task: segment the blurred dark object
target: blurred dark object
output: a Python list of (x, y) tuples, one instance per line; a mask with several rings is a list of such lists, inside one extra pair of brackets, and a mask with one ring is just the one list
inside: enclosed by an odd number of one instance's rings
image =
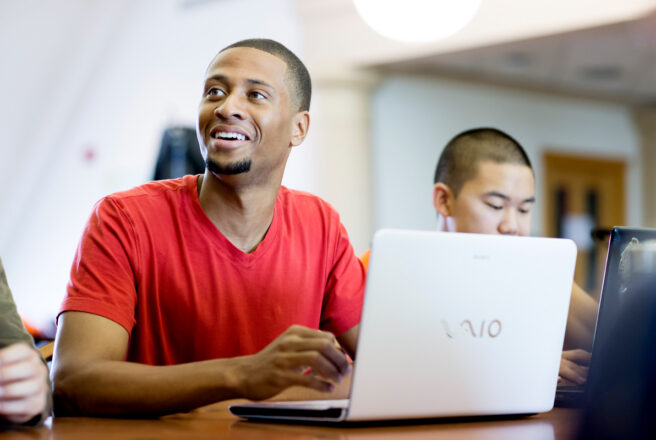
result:
[(195, 129), (187, 127), (170, 127), (165, 130), (163, 135), (154, 175), (154, 180), (157, 180), (181, 177), (188, 174), (199, 174), (204, 172), (205, 168), (205, 163), (200, 153), (198, 142)]
[(614, 322), (609, 337), (600, 341), (598, 362), (592, 363), (586, 391), (586, 405), (578, 439), (656, 439), (656, 273), (653, 269), (648, 272), (633, 272), (620, 305), (621, 309)]
[(611, 233), (611, 229), (607, 228), (596, 228), (591, 231), (591, 236), (594, 241), (597, 242), (607, 243)]

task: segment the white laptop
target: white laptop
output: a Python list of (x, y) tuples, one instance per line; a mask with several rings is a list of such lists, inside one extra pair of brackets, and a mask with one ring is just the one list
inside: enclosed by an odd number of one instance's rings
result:
[(531, 414), (550, 410), (553, 406), (571, 291), (577, 249), (571, 240), (560, 239), (396, 230), (381, 230), (374, 236), (353, 376), (349, 399), (300, 402), (273, 402), (230, 406), (232, 413), (244, 418), (327, 422), (393, 420), (401, 419)]

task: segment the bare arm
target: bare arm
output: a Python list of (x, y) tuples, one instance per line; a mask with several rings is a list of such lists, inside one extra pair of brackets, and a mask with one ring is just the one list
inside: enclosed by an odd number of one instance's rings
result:
[(591, 297), (580, 287), (575, 283), (573, 283), (565, 339), (565, 349), (582, 349), (590, 351), (592, 346), (592, 342), (598, 308), (598, 303)]
[(355, 326), (338, 337), (337, 336), (337, 340), (341, 346), (342, 346), (352, 359), (355, 359), (359, 332), (359, 324)]
[(561, 360), (559, 375), (567, 383), (584, 384), (587, 378), (588, 366), (596, 321), (598, 308), (598, 303), (579, 286), (573, 282), (564, 346), (564, 350)]
[[(257, 354), (229, 359), (219, 359), (169, 366), (152, 366), (124, 361), (128, 346), (128, 334), (122, 326), (108, 319), (96, 315), (79, 312), (66, 312), (60, 316), (52, 370), (56, 415), (155, 415), (185, 411), (217, 401), (234, 398), (266, 399), (293, 385), (298, 385), (328, 392), (350, 369), (347, 361), (331, 334), (294, 325)], [(302, 374), (308, 366), (316, 375)]]

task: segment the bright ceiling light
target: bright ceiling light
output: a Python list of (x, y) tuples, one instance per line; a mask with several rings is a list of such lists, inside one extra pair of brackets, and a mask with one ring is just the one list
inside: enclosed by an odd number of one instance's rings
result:
[(406, 42), (425, 42), (434, 41), (445, 38), (454, 34), (463, 28), (473, 17), (480, 6), (481, 0), (354, 0), (356, 10), (365, 22), (378, 33), (390, 39)]

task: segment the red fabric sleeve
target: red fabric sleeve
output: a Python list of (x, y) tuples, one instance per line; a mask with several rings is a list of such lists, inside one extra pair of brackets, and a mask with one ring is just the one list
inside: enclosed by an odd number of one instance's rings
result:
[(339, 231), (336, 243), (332, 267), (327, 281), (325, 301), (323, 307), (320, 328), (331, 332), (337, 336), (339, 336), (352, 328), (360, 322), (363, 302), (365, 282), (365, 269), (362, 263), (355, 255), (344, 226), (339, 222)]
[(76, 252), (67, 289), (67, 293), (60, 310), (60, 314), (66, 311), (80, 311), (102, 316), (118, 323), (130, 333), (135, 323), (135, 309), (137, 298), (135, 283), (135, 270), (138, 259), (135, 233), (130, 220), (111, 197), (106, 197), (97, 203), (86, 226)]

